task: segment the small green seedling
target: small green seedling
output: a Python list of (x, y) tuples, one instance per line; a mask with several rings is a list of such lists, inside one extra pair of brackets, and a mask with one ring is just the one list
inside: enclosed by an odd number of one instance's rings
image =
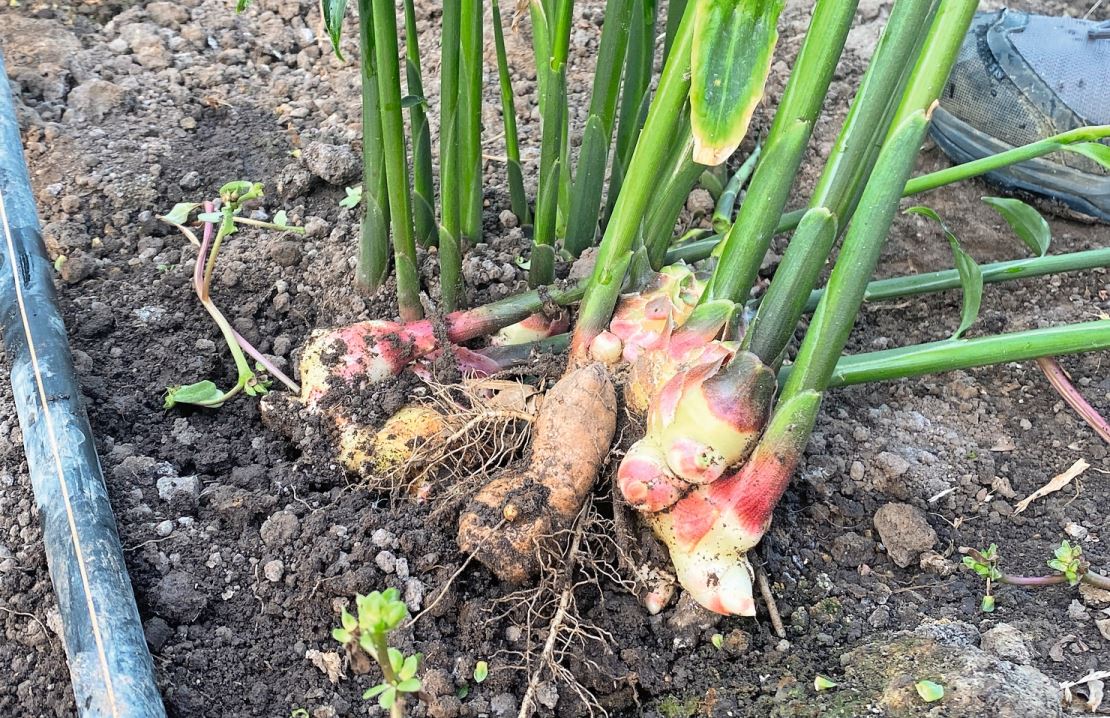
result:
[[(240, 216), (249, 203), (263, 197), (263, 184), (247, 181), (235, 181), (225, 184), (219, 191), (219, 210), (214, 202), (207, 202), (195, 220), (204, 223), (203, 239), (199, 240), (187, 226), (194, 211), (201, 207), (201, 203), (179, 203), (160, 219), (178, 228), (199, 250), (193, 279), (194, 289), (202, 304), (216, 323), (233, 356), (237, 372), (237, 382), (231, 389), (224, 391), (210, 380), (168, 387), (164, 399), (164, 407), (168, 409), (181, 404), (218, 408), (232, 397), (241, 392), (249, 396), (259, 396), (268, 392), (271, 382), (259, 375), (264, 371), (278, 378), (292, 390), (299, 392), (299, 388), (248, 342), (236, 332), (211, 298), (211, 286), (217, 258), (223, 241), (237, 231), (237, 225), (247, 225), (266, 229), (304, 233), (304, 228), (289, 226), (284, 210), (275, 214), (273, 223)], [(247, 353), (256, 360), (253, 370), (247, 359)]]
[(291, 711), (290, 718), (310, 718), (310, 713), (304, 708), (295, 708)]
[(481, 660), (476, 663), (473, 674), (474, 683), (480, 684), (485, 681), (488, 675), (488, 662)]
[(711, 636), (711, 643), (716, 649), (720, 650), (723, 645), (723, 637), (721, 633), (716, 633)]
[(404, 695), (418, 692), (421, 688), (421, 681), (416, 676), (422, 656), (418, 653), (407, 657), (398, 649), (388, 646), (388, 634), (400, 626), (410, 613), (396, 589), (391, 588), (383, 592), (375, 591), (368, 595), (356, 595), (356, 616), (344, 609), (341, 615), (341, 626), (332, 630), (332, 637), (341, 643), (350, 651), (362, 651), (376, 660), (383, 672), (383, 681), (363, 693), (364, 699), (376, 698), (380, 708), (389, 711), (394, 718), (404, 715)]
[(349, 209), (353, 209), (361, 202), (363, 193), (362, 186), (361, 184), (354, 187), (345, 187), (346, 196), (339, 201), (339, 206)]
[(915, 687), (918, 694), (926, 703), (932, 703), (942, 699), (945, 692), (943, 686), (935, 682), (928, 680), (922, 680), (915, 683)]
[(1058, 573), (1045, 576), (1027, 576), (1007, 574), (997, 569), (998, 557), (997, 548), (993, 543), (987, 551), (981, 552), (966, 547), (959, 550), (966, 555), (962, 558), (964, 564), (986, 579), (986, 593), (980, 608), (986, 613), (994, 610), (994, 599), (990, 592), (992, 581), (1008, 584), (1028, 587), (1057, 585), (1065, 583), (1073, 587), (1083, 582), (1104, 590), (1110, 590), (1110, 577), (1091, 570), (1089, 562), (1083, 557), (1082, 547), (1064, 540), (1054, 551), (1054, 557), (1047, 561), (1047, 565)]
[(995, 599), (991, 592), (992, 582), (1000, 580), (1003, 574), (996, 568), (998, 557), (997, 544), (991, 544), (986, 551), (980, 552), (973, 549), (968, 549), (968, 554), (963, 557), (963, 564), (985, 579), (985, 591), (981, 601), (980, 608), (981, 612), (990, 613), (995, 610)]
[(1072, 546), (1066, 539), (1054, 550), (1054, 558), (1046, 562), (1049, 567), (1063, 574), (1070, 586), (1076, 586), (1086, 571), (1086, 561), (1082, 557), (1082, 548), (1078, 545)]
[(838, 684), (829, 678), (820, 674), (816, 674), (814, 681), (814, 687), (815, 691), (819, 692), (836, 688)]

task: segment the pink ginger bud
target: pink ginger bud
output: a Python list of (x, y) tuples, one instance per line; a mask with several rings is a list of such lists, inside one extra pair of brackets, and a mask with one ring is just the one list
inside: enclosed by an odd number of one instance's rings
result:
[(651, 512), (660, 511), (674, 504), (689, 487), (669, 470), (661, 449), (648, 439), (642, 439), (631, 446), (618, 468), (617, 483), (623, 495), (630, 505), (639, 510)]
[(769, 527), (774, 509), (794, 472), (812, 429), (820, 403), (820, 394), (809, 391), (796, 395), (780, 406), (759, 443), (746, 463), (737, 471), (708, 484), (696, 487), (667, 509), (645, 515), (657, 537), (667, 545), (679, 582), (702, 606), (723, 614), (754, 615), (751, 587), (751, 570), (746, 555), (761, 539)]
[(591, 357), (595, 360), (610, 365), (615, 364), (620, 360), (623, 347), (623, 343), (620, 338), (611, 332), (607, 331), (603, 331), (591, 341), (590, 350)]
[(541, 312), (533, 314), (521, 321), (500, 330), (491, 340), (491, 345), (498, 346), (522, 344), (545, 339), (566, 332), (569, 326), (569, 321), (567, 312), (560, 310), (553, 316), (549, 316)]
[(332, 380), (380, 382), (402, 371), (410, 362), (435, 350), (436, 342), (432, 326), (428, 321), (404, 323), (377, 320), (356, 323), (335, 329), (314, 332), (304, 350), (301, 361), (302, 401), (313, 403), (323, 396)]
[(649, 410), (648, 433), (663, 450), (667, 465), (675, 475), (690, 483), (704, 484), (717, 480), (731, 466), (745, 459), (758, 439), (767, 419), (776, 387), (776, 374), (752, 353), (742, 352), (727, 360), (719, 357), (683, 368), (661, 388)]
[(665, 268), (656, 275), (652, 282), (639, 293), (623, 296), (610, 323), (610, 331), (622, 340), (624, 360), (634, 362), (641, 353), (665, 347), (672, 331), (683, 323), (694, 309), (704, 288), (704, 283), (697, 279), (691, 270), (682, 264)]

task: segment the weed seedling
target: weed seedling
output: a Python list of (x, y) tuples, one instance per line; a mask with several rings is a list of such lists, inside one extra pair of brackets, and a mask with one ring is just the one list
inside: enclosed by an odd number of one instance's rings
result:
[[(255, 374), (264, 370), (281, 381), (294, 391), (299, 391), (299, 387), (278, 369), (235, 330), (211, 298), (211, 284), (220, 248), (226, 238), (237, 232), (237, 225), (247, 225), (267, 229), (304, 233), (304, 229), (286, 224), (285, 212), (278, 212), (271, 223), (240, 216), (247, 203), (263, 197), (263, 187), (259, 182), (235, 181), (224, 185), (219, 192), (219, 210), (215, 202), (204, 202), (204, 211), (196, 217), (203, 225), (202, 239), (198, 241), (194, 233), (186, 226), (193, 211), (201, 205), (194, 203), (180, 203), (160, 219), (178, 228), (199, 249), (193, 279), (194, 289), (202, 304), (216, 323), (233, 356), (237, 371), (237, 382), (230, 390), (222, 391), (214, 382), (207, 380), (167, 388), (164, 405), (168, 409), (180, 404), (217, 408), (240, 392), (256, 397), (268, 392), (271, 381)], [(251, 368), (247, 354), (256, 360), (255, 369)]]
[(1105, 590), (1110, 590), (1110, 577), (1091, 571), (1089, 562), (1084, 558), (1081, 546), (1072, 544), (1064, 539), (1054, 551), (1053, 558), (1047, 561), (1047, 565), (1057, 573), (1041, 576), (1026, 576), (1007, 574), (996, 568), (999, 558), (996, 545), (992, 544), (985, 552), (965, 547), (959, 550), (964, 554), (963, 563), (986, 580), (985, 594), (981, 603), (981, 611), (990, 612), (994, 610), (994, 598), (991, 594), (991, 585), (993, 581), (1017, 586), (1044, 586), (1066, 584), (1073, 587), (1083, 582)]
[(407, 608), (396, 589), (390, 588), (383, 592), (375, 591), (366, 596), (356, 595), (356, 616), (344, 609), (341, 615), (341, 627), (333, 629), (332, 636), (346, 647), (349, 652), (361, 651), (373, 658), (382, 670), (383, 681), (364, 692), (363, 697), (368, 700), (376, 697), (381, 708), (389, 711), (393, 718), (404, 716), (404, 694), (417, 693), (421, 688), (421, 681), (415, 677), (422, 657), (419, 653), (407, 657), (399, 650), (388, 645), (388, 634), (397, 628), (409, 615)]

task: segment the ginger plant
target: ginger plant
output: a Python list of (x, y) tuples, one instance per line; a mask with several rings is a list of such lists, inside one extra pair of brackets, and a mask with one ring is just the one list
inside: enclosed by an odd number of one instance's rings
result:
[[(698, 161), (717, 161), (734, 151), (763, 92), (761, 78), (774, 49), (779, 3), (772, 0), (696, 0), (668, 5), (665, 60), (654, 93), (636, 95), (645, 67), (633, 72), (655, 32), (654, 2), (643, 1), (606, 17), (605, 33), (630, 18), (624, 68), (628, 79), (617, 123), (603, 91), (591, 120), (598, 143), (618, 124), (613, 179), (619, 179), (588, 280), (551, 286), (549, 268), (555, 257), (570, 256), (584, 235), (568, 233), (579, 224), (571, 187), (596, 180), (572, 173), (566, 154), (565, 35), (573, 14), (572, 0), (530, 0), (543, 135), (531, 270), (534, 290), (484, 307), (446, 314), (442, 324), (417, 320), (409, 256), (411, 232), (393, 232), (402, 321), (371, 321), (316, 333), (303, 355), (303, 402), (331, 418), (340, 436), (354, 420), (326, 396), (362, 382), (383, 381), (436, 352), (452, 351), (466, 370), (489, 372), (520, 354), (458, 347), (545, 309), (579, 303), (571, 337), (549, 337), (528, 347), (542, 351), (569, 344), (570, 366), (533, 423), (533, 455), (526, 469), (493, 476), (461, 513), (459, 544), (505, 580), (528, 581), (537, 544), (553, 539), (613, 458), (618, 386), (646, 425), (645, 435), (615, 468), (618, 488), (668, 549), (680, 583), (700, 604), (722, 613), (752, 615), (755, 609), (748, 553), (760, 540), (809, 440), (825, 392), (838, 386), (1110, 347), (1110, 320), (964, 339), (972, 312), (964, 312), (956, 338), (842, 357), (862, 302), (971, 286), (966, 264), (941, 273), (871, 281), (901, 198), (1050, 152), (1075, 151), (1110, 135), (1110, 127), (1085, 128), (937, 173), (909, 178), (934, 108), (976, 7), (974, 0), (898, 0), (807, 207), (785, 211), (855, 14), (855, 1), (819, 0), (769, 132), (762, 143), (735, 219), (728, 199), (717, 222), (724, 236), (673, 245), (673, 224), (658, 214), (687, 192), (707, 168)], [(448, 3), (443, 25), (462, 44), (445, 43), (441, 86), (461, 114), (474, 110), (464, 86), (473, 71), (474, 18)], [(375, 45), (381, 103), (376, 114), (394, 140), (384, 146), (391, 177), (403, 177), (404, 137), (398, 138), (400, 99), (390, 53)], [(982, 283), (1110, 264), (1106, 249), (985, 266), (976, 274)], [(473, 208), (473, 174), (459, 186), (462, 170), (442, 175), (441, 263), (446, 257), (444, 237), (467, 237), (464, 203)], [(757, 278), (773, 236), (793, 232), (770, 286), (757, 298)], [(396, 35), (396, 19), (372, 2), (374, 40)], [(387, 182), (393, 222), (404, 222), (406, 182)], [(458, 120), (443, 127), (440, 140), (457, 131), (460, 146), (471, 140), (474, 125)], [(794, 362), (787, 360), (805, 314), (812, 315)], [(441, 171), (466, 161), (441, 149)], [(817, 285), (833, 254), (838, 257), (824, 289)], [(647, 105), (625, 113), (632, 96)], [(623, 135), (625, 118), (640, 132)], [(574, 399), (589, 393), (590, 411)], [(705, 260), (697, 269), (679, 263)]]
[(332, 630), (332, 637), (346, 648), (349, 653), (360, 652), (376, 660), (384, 680), (364, 692), (363, 698), (367, 700), (375, 698), (382, 709), (389, 711), (392, 718), (405, 716), (405, 697), (421, 691), (421, 681), (416, 676), (423, 656), (418, 653), (406, 656), (399, 650), (389, 645), (389, 634), (398, 628), (410, 614), (397, 589), (391, 588), (383, 592), (375, 591), (367, 595), (355, 595), (356, 611), (354, 616), (344, 608), (341, 614), (341, 626)]

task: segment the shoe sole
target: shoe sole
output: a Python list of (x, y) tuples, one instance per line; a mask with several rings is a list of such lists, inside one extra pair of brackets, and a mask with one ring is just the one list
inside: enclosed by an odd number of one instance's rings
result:
[[(1101, 176), (1078, 170), (1040, 157), (985, 174), (985, 178), (1006, 189), (1023, 191), (1060, 201), (1086, 218), (1110, 222), (1110, 176)], [(931, 135), (943, 152), (957, 163), (961, 164), (1012, 149), (1013, 147), (987, 135), (964, 122), (942, 108), (936, 108), (932, 120)]]

